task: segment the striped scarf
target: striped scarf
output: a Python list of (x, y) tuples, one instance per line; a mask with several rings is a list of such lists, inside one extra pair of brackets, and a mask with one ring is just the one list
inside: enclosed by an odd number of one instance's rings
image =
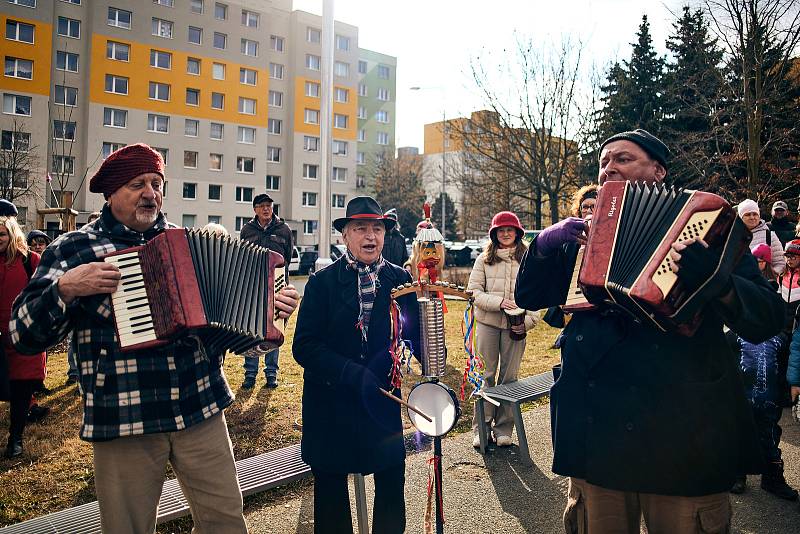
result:
[(365, 264), (357, 260), (348, 249), (345, 257), (348, 268), (357, 272), (359, 281), (358, 286), (359, 315), (357, 325), (362, 335), (362, 341), (366, 342), (371, 313), (378, 289), (381, 286), (378, 278), (379, 273), (386, 261), (381, 257), (374, 263), (370, 265)]

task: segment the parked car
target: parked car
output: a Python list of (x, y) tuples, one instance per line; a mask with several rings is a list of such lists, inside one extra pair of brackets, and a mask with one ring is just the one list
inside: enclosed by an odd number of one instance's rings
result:
[(289, 271), (290, 275), (293, 274), (298, 274), (300, 267), (300, 257), (301, 257), (299, 248), (296, 246), (293, 247), (292, 256), (289, 265)]
[[(316, 261), (318, 258), (318, 252), (315, 245), (314, 249), (310, 249), (300, 253), (298, 274), (303, 275), (307, 275), (314, 272)], [(337, 260), (340, 257), (346, 252), (346, 246), (339, 244), (332, 244), (330, 248), (330, 256), (333, 261)]]

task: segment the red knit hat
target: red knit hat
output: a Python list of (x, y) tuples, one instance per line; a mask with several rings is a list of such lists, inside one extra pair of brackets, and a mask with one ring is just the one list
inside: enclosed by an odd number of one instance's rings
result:
[(789, 254), (800, 255), (800, 239), (796, 239), (786, 243), (785, 248), (785, 254)]
[(502, 227), (512, 227), (516, 229), (519, 237), (524, 236), (524, 229), (521, 224), (518, 217), (512, 211), (503, 211), (498, 213), (493, 217), (489, 233), (490, 237), (494, 239), (494, 237), (496, 230)]
[(164, 163), (161, 154), (145, 144), (138, 143), (126, 146), (110, 154), (90, 180), (90, 191), (94, 193), (101, 193), (107, 198), (118, 189), (137, 176), (147, 173), (156, 173), (164, 177)]
[(765, 243), (761, 243), (751, 248), (751, 253), (757, 260), (761, 260), (770, 263), (771, 261), (771, 248)]

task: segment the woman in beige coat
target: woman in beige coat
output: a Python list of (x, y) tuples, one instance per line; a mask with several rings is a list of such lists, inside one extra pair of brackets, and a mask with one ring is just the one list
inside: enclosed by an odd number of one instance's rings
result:
[[(469, 279), (468, 289), (472, 291), (475, 298), (476, 339), (477, 349), (485, 361), (485, 377), (487, 386), (516, 381), (525, 346), (525, 332), (534, 327), (539, 317), (533, 312), (524, 312), (524, 322), (512, 327), (505, 311), (519, 311), (513, 299), (518, 268), (527, 246), (521, 241), (524, 231), (517, 216), (513, 212), (505, 211), (494, 215), (489, 233), (490, 240), (484, 252), (477, 258)], [(486, 403), (484, 424), (488, 425), (488, 430), (493, 430), (497, 446), (510, 446), (513, 428), (513, 414), (510, 408), (505, 404), (498, 408)], [(477, 413), (473, 419), (473, 446), (479, 447)], [(512, 330), (522, 340), (512, 339)]]

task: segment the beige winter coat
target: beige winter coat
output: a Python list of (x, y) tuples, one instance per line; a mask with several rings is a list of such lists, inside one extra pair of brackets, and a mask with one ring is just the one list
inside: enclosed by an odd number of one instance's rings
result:
[[(502, 249), (498, 251), (498, 261), (492, 265), (485, 264), (486, 252), (481, 253), (476, 260), (469, 278), (468, 289), (472, 291), (475, 299), (475, 319), (481, 323), (503, 329), (510, 328), (507, 318), (501, 309), (501, 303), (503, 299), (513, 300), (519, 262), (512, 258), (513, 249)], [(539, 320), (538, 313), (527, 310), (525, 320), (526, 331), (532, 329)]]

